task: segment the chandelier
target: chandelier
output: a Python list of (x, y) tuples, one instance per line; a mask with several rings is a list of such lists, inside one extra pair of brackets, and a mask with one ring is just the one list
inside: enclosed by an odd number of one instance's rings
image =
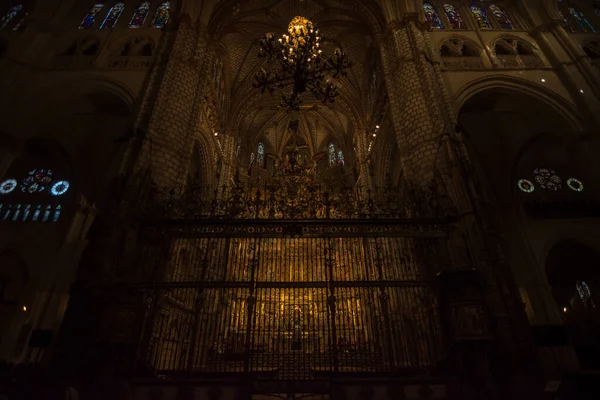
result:
[(314, 24), (304, 17), (297, 16), (292, 19), (288, 27), (288, 33), (276, 40), (274, 33), (268, 33), (260, 42), (259, 58), (266, 58), (268, 63), (267, 69), (263, 68), (255, 77), (253, 88), (261, 88), (261, 94), (268, 90), (271, 94), (277, 89), (283, 90), (282, 99), (280, 106), (290, 111), (298, 111), (302, 103), (300, 96), (303, 92), (311, 91), (315, 98), (325, 103), (333, 103), (338, 93), (336, 86), (331, 79), (347, 75), (346, 70), (351, 66), (346, 56), (340, 49), (336, 49), (332, 57), (325, 56), (322, 49), (325, 39)]

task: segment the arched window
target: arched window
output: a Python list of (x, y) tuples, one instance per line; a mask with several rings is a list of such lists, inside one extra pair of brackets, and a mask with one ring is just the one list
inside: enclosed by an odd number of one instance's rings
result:
[(588, 285), (585, 281), (577, 281), (576, 284), (576, 288), (579, 296), (582, 302), (585, 306), (592, 305), (590, 306), (595, 307), (595, 305), (592, 299), (592, 294), (590, 289)]
[(513, 30), (514, 28), (512, 23), (507, 13), (501, 8), (494, 4), (489, 5), (490, 12), (491, 11), (500, 27), (505, 30)]
[(594, 27), (585, 16), (582, 12), (578, 10), (573, 7), (568, 7), (569, 12), (577, 22), (579, 29), (583, 32), (588, 32), (595, 33), (596, 31)]
[[(52, 170), (48, 169), (32, 169), (19, 184), (16, 178), (10, 177), (0, 182), (0, 220), (4, 221), (21, 222), (57, 222), (60, 216), (63, 207), (58, 202), (62, 196), (66, 194), (69, 189), (70, 185), (69, 181), (55, 177)], [(35, 204), (35, 202), (42, 202), (45, 204)]]
[(472, 4), (470, 7), (470, 10), (475, 19), (477, 23), (479, 28), (482, 29), (487, 30), (492, 29), (492, 26), (485, 12), (480, 6)]
[(559, 14), (562, 20), (562, 23), (566, 30), (572, 33), (576, 32), (576, 30), (572, 24), (570, 22), (563, 12), (559, 10)]
[(168, 23), (170, 11), (170, 2), (168, 1), (161, 4), (158, 8), (154, 17), (152, 24), (152, 28), (162, 28)]
[(445, 12), (451, 27), (458, 30), (462, 29), (466, 29), (464, 22), (459, 12), (453, 5), (449, 4), (443, 4), (444, 13)]
[(258, 144), (257, 151), (256, 162), (259, 167), (264, 168), (265, 151), (265, 147), (263, 142), (259, 142)]
[(19, 5), (14, 6), (8, 10), (9, 11), (5, 14), (0, 22), (0, 30), (4, 29), (22, 10), (23, 6), (19, 4)]
[(116, 24), (125, 7), (124, 3), (117, 3), (109, 11), (100, 27), (101, 30), (105, 29), (109, 29), (113, 28)]
[(149, 2), (143, 2), (135, 11), (131, 20), (129, 24), (129, 28), (138, 28), (142, 27), (146, 19), (149, 12), (150, 4)]
[(338, 150), (337, 155), (337, 161), (338, 165), (345, 165), (344, 155), (343, 154), (342, 150)]
[(441, 20), (434, 6), (430, 3), (424, 3), (423, 8), (424, 6), (424, 11), (426, 19), (429, 23), (431, 28), (434, 29), (442, 29), (444, 28)]
[(97, 14), (101, 11), (103, 7), (103, 3), (99, 3), (97, 4), (96, 4), (89, 10), (80, 24), (78, 29), (87, 29), (91, 28), (94, 24), (96, 20)]
[(331, 166), (336, 164), (336, 151), (335, 146), (333, 142), (330, 142), (328, 146), (329, 161), (329, 165)]

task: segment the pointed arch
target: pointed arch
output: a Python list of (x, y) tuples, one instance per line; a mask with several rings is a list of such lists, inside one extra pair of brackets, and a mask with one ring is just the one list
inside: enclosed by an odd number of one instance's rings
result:
[(510, 19), (508, 14), (504, 9), (499, 6), (495, 4), (490, 4), (489, 9), (494, 17), (499, 26), (504, 30), (514, 30), (514, 25)]
[(106, 16), (100, 27), (100, 30), (110, 29), (114, 28), (118, 21), (124, 9), (125, 5), (124, 3), (120, 2), (114, 5), (109, 11)]
[(472, 14), (478, 25), (479, 29), (485, 30), (489, 30), (493, 29), (493, 28), (484, 9), (478, 5), (472, 3), (469, 8)]
[(138, 6), (133, 15), (129, 23), (129, 28), (141, 28), (144, 24), (149, 12), (150, 6), (150, 2), (144, 1)]
[(104, 6), (104, 4), (102, 3), (96, 3), (86, 14), (83, 19), (78, 28), (79, 30), (89, 29), (93, 27), (96, 21), (97, 16)]
[(151, 27), (160, 29), (167, 25), (169, 21), (170, 17), (170, 10), (171, 6), (170, 1), (165, 1), (158, 7), (153, 20)]
[(2, 30), (23, 10), (23, 6), (20, 4), (14, 6), (10, 8), (0, 21), (0, 30)]
[(461, 15), (454, 5), (446, 3), (443, 6), (444, 11), (452, 29), (458, 30), (462, 30), (466, 29), (466, 25), (463, 20)]
[(423, 7), (426, 19), (432, 29), (440, 29), (438, 30), (444, 29), (444, 27), (437, 11), (433, 4), (428, 2), (424, 2)]

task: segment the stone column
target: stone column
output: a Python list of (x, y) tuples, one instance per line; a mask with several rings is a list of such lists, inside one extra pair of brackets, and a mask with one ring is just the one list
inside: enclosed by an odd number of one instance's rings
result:
[(359, 170), (358, 183), (362, 190), (373, 189), (373, 180), (369, 150), (369, 144), (372, 139), (368, 137), (369, 133), (365, 130), (358, 130), (353, 134), (356, 138), (356, 150), (355, 165)]
[(174, 36), (170, 53), (165, 60), (164, 73), (159, 84), (156, 97), (147, 126), (146, 135), (137, 168), (140, 169), (149, 168), (153, 180), (158, 186), (172, 188), (179, 194), (185, 183), (195, 135), (194, 129), (200, 116), (204, 80), (203, 75), (207, 68), (208, 36), (206, 32), (192, 24), (187, 15), (183, 15)]
[[(495, 326), (497, 363), (509, 373), (522, 356), (518, 349), (515, 337), (520, 337), (528, 327), (515, 322), (523, 311), (518, 295), (511, 288), (514, 284), (508, 267), (499, 261), (498, 244), (490, 238), (491, 229), (487, 222), (488, 217), (480, 205), (481, 201), (465, 147), (456, 128), (439, 69), (433, 60), (433, 52), (427, 36), (420, 28), (420, 23), (409, 18), (401, 23), (392, 22), (381, 39), (382, 61), (390, 104), (391, 117), (397, 137), (400, 160), (403, 170), (403, 177), (415, 190), (415, 197), (423, 194), (432, 195), (442, 204), (449, 200), (445, 211), (456, 210), (458, 218), (448, 244), (451, 261), (450, 269), (475, 269), (480, 275), (485, 286), (485, 301)], [(426, 194), (430, 187), (434, 192)]]

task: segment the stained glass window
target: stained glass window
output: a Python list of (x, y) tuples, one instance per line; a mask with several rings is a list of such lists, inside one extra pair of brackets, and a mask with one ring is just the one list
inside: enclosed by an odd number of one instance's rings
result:
[(16, 5), (9, 9), (7, 13), (5, 14), (0, 22), (0, 30), (4, 29), (14, 18), (21, 11), (23, 7), (22, 5)]
[(125, 6), (124, 3), (117, 3), (109, 11), (99, 29), (110, 29), (114, 27), (117, 23), (119, 18), (123, 11)]
[(471, 12), (473, 15), (480, 29), (492, 29), (492, 26), (484, 10), (480, 7), (476, 5), (471, 5), (470, 8)]
[(259, 167), (264, 167), (264, 163), (265, 149), (264, 145), (261, 141), (260, 143), (259, 141), (257, 149), (257, 154), (256, 161)]
[(23, 222), (27, 221), (31, 212), (31, 205), (28, 204), (25, 208), (22, 220)]
[(39, 219), (41, 212), (41, 205), (37, 205), (32, 218), (32, 221), (37, 222)]
[(574, 191), (579, 192), (583, 191), (584, 187), (583, 183), (578, 179), (574, 178), (569, 178), (567, 181), (567, 186)]
[(513, 30), (514, 28), (512, 23), (509, 18), (508, 14), (501, 8), (494, 4), (490, 4), (489, 8), (498, 23), (502, 29), (507, 30)]
[(595, 307), (595, 305), (593, 304), (591, 291), (588, 285), (585, 281), (577, 281), (576, 284), (576, 288), (579, 296), (582, 302), (587, 306), (587, 305), (591, 305)]
[(94, 24), (96, 20), (97, 14), (101, 11), (103, 7), (103, 3), (98, 3), (93, 6), (88, 12), (80, 24), (78, 29), (87, 29), (91, 28)]
[(340, 149), (337, 154), (337, 160), (338, 164), (343, 166), (345, 163), (343, 152)]
[(61, 212), (61, 205), (58, 205), (55, 209), (54, 213), (52, 217), (52, 220), (53, 222), (57, 222), (60, 216)]
[(20, 187), (22, 192), (35, 193), (44, 191), (48, 185), (51, 181), (52, 175), (52, 171), (48, 169), (36, 169), (29, 172), (28, 176), (24, 179)]
[(13, 28), (12, 31), (17, 32), (24, 30), (24, 29), (26, 26), (27, 18), (29, 14), (27, 13), (25, 13), (25, 14)]
[(53, 184), (50, 190), (51, 194), (54, 196), (58, 196), (62, 195), (68, 191), (70, 185), (68, 181), (64, 181), (59, 181)]
[(466, 29), (465, 25), (460, 14), (453, 5), (449, 4), (444, 4), (443, 7), (449, 22), (452, 29)]
[(149, 12), (150, 4), (149, 2), (143, 2), (136, 10), (129, 24), (129, 28), (138, 28), (142, 27), (146, 19)]
[(17, 181), (14, 179), (8, 179), (0, 183), (0, 194), (7, 194), (12, 192), (17, 186)]
[(575, 28), (573, 26), (567, 18), (563, 13), (563, 12), (559, 10), (559, 13), (561, 17), (563, 25), (568, 31), (572, 33), (576, 32)]
[(444, 28), (440, 18), (436, 11), (434, 6), (430, 3), (424, 3), (423, 8), (424, 6), (424, 11), (426, 19), (429, 23), (431, 28), (434, 29), (442, 29)]
[(555, 171), (550, 169), (544, 168), (539, 168), (534, 170), (534, 180), (544, 189), (556, 191), (562, 188), (562, 182), (561, 178), (557, 175)]
[(168, 23), (170, 10), (170, 2), (167, 1), (161, 4), (158, 8), (154, 17), (152, 24), (152, 28), (162, 28)]
[(572, 7), (567, 8), (569, 9), (570, 14), (574, 17), (578, 24), (579, 28), (582, 32), (590, 32), (595, 33), (596, 31), (593, 25), (590, 23), (582, 12)]
[(334, 165), (336, 162), (336, 152), (334, 143), (330, 143), (328, 147), (329, 157), (329, 163), (330, 165)]
[(530, 181), (526, 179), (520, 179), (517, 184), (518, 188), (522, 191), (526, 193), (531, 193), (533, 192), (535, 188), (534, 184)]
[(21, 211), (21, 204), (17, 204), (15, 208), (14, 212), (12, 216), (12, 221), (17, 221), (20, 215)]

